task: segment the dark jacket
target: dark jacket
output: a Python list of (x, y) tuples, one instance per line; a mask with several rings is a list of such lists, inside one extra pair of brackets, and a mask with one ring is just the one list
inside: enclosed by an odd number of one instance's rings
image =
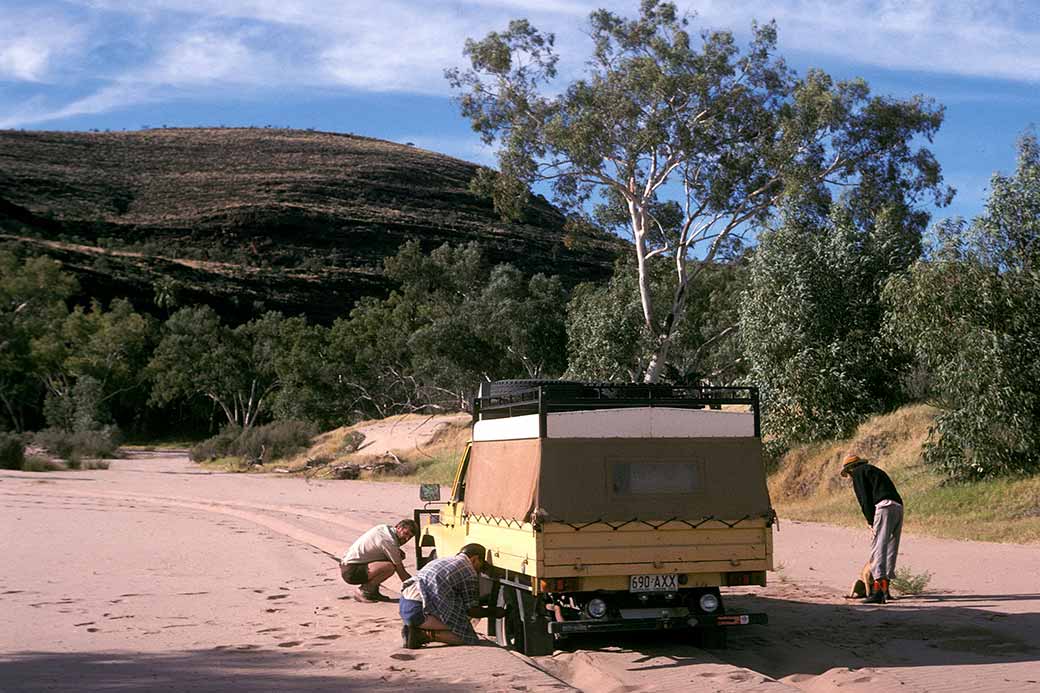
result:
[(903, 505), (902, 499), (888, 475), (882, 470), (870, 464), (863, 464), (856, 467), (850, 472), (856, 496), (863, 513), (869, 524), (873, 525), (876, 504), (883, 500), (890, 500)]

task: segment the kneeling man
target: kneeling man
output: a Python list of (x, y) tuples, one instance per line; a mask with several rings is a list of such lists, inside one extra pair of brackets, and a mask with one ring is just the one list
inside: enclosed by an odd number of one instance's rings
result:
[(404, 552), (399, 548), (419, 532), (415, 520), (405, 519), (392, 526), (385, 524), (374, 527), (367, 531), (352, 544), (341, 561), (341, 575), (346, 583), (360, 587), (356, 596), (359, 601), (369, 602), (386, 601), (387, 599), (379, 590), (379, 585), (396, 572), (402, 583), (411, 577), (403, 565)]
[(486, 549), (481, 545), (473, 543), (464, 546), (456, 556), (436, 559), (427, 564), (403, 585), (399, 609), (404, 624), (402, 632), (405, 647), (414, 649), (433, 641), (449, 644), (478, 644), (480, 641), (469, 618), (501, 617), (502, 611), (496, 608), (479, 607), (479, 574), (485, 570)]

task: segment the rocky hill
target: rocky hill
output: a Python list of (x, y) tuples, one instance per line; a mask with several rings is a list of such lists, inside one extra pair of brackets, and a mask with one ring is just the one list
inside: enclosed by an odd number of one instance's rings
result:
[(244, 318), (272, 308), (327, 323), (346, 313), (359, 296), (385, 294), (390, 288), (382, 273), (382, 261), (408, 239), (418, 239), (427, 251), (443, 244), (479, 241), (489, 262), (510, 262), (529, 273), (558, 274), (569, 284), (608, 276), (621, 242), (607, 236), (565, 234), (562, 215), (542, 198), (532, 198), (521, 223), (503, 222), (488, 200), (469, 191), (477, 165), (410, 146), (351, 135), (289, 130), (223, 129), (168, 129), (105, 133), (0, 131), (0, 242), (15, 242), (56, 258), (78, 276), (86, 294), (105, 299), (127, 295), (142, 310), (164, 300), (168, 305), (207, 302), (228, 316)]

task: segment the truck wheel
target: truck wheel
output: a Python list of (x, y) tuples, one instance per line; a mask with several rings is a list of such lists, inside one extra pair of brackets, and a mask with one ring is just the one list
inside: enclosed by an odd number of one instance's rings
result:
[(499, 593), (498, 605), (506, 609), (506, 616), (496, 622), (496, 642), (501, 646), (510, 648), (529, 656), (539, 656), (552, 654), (554, 647), (554, 638), (548, 631), (548, 619), (545, 614), (542, 602), (527, 591), (503, 584)]
[(506, 609), (505, 617), (496, 619), (495, 638), (498, 645), (519, 651), (523, 651), (523, 630), (514, 588), (503, 584), (499, 591), (496, 605)]

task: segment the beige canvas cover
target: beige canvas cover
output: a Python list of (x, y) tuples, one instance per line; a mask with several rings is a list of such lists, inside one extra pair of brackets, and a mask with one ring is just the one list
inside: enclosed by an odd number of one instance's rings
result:
[(740, 438), (616, 439), (536, 439), (474, 443), (467, 475), (466, 512), (528, 522), (536, 510), (542, 511), (541, 520), (580, 523), (601, 520), (613, 522), (637, 519), (657, 522), (673, 518), (692, 520), (711, 517), (732, 521), (748, 516), (761, 517), (771, 512), (758, 437)]

